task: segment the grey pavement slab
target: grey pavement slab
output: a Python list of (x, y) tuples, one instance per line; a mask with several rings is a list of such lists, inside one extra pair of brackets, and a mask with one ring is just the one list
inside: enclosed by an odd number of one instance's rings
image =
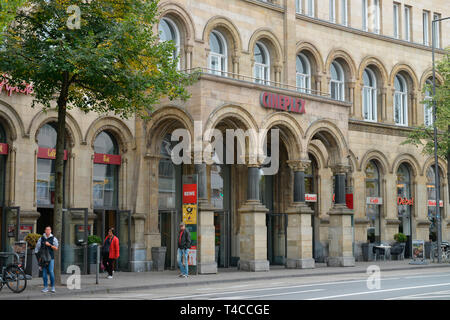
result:
[[(368, 266), (375, 265), (379, 266), (381, 271), (402, 270), (419, 270), (422, 268), (441, 268), (450, 267), (449, 263), (443, 264), (413, 265), (409, 264), (410, 260), (399, 261), (357, 262), (355, 267), (328, 267), (323, 264), (316, 264), (316, 268), (312, 269), (287, 269), (282, 266), (277, 266), (271, 267), (271, 270), (266, 272), (252, 272), (240, 271), (235, 268), (219, 269), (218, 274), (200, 275), (192, 275), (187, 278), (178, 278), (179, 270), (168, 270), (160, 272), (144, 272), (140, 273), (122, 272), (116, 272), (113, 279), (106, 279), (106, 274), (100, 274), (98, 286), (95, 282), (96, 278), (95, 275), (81, 275), (81, 289), (69, 290), (66, 285), (68, 279), (70, 275), (63, 275), (62, 280), (63, 286), (56, 286), (57, 296), (70, 295), (121, 292), (149, 289), (165, 288), (172, 287), (180, 287), (192, 285), (207, 285), (221, 283), (257, 280), (291, 278), (289, 277), (327, 276), (337, 274), (366, 273)], [(40, 291), (42, 288), (42, 278), (35, 278), (28, 282), (28, 286), (24, 292), (20, 294), (14, 294), (5, 286), (0, 293), (0, 300), (23, 299), (35, 299), (44, 295)]]

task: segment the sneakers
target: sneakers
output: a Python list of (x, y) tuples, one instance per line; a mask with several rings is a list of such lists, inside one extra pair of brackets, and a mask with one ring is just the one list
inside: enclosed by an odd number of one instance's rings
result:
[(184, 278), (188, 278), (188, 275), (183, 275)]
[(108, 276), (107, 279), (113, 279), (113, 277), (112, 276)]
[(185, 276), (183, 274), (179, 274), (178, 277), (180, 277), (180, 278)]
[(42, 293), (46, 293), (49, 292), (48, 288), (45, 288), (41, 290)]
[(51, 292), (51, 293), (55, 293), (56, 292), (54, 287), (52, 287)]

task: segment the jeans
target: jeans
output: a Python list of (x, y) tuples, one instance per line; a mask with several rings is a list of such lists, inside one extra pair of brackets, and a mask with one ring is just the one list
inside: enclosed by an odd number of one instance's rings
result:
[(43, 267), (42, 270), (43, 280), (44, 284), (44, 288), (48, 288), (48, 272), (50, 275), (51, 287), (54, 288), (55, 286), (54, 266), (54, 259), (52, 259), (47, 267)]
[[(189, 249), (182, 249), (178, 248), (178, 263), (180, 270), (181, 274), (188, 276), (188, 257)], [(183, 266), (182, 261), (182, 255), (184, 255), (184, 258), (185, 266)]]
[(109, 256), (109, 254), (103, 256), (103, 264), (105, 268), (106, 272), (107, 271), (109, 276), (111, 276), (113, 275), (114, 259), (110, 259)]

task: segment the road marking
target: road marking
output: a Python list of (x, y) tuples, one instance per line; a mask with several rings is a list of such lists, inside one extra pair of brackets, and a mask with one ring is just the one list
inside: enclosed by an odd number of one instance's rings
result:
[(430, 285), (418, 286), (410, 287), (396, 288), (390, 289), (376, 290), (360, 292), (346, 294), (331, 296), (306, 299), (309, 300), (317, 300), (330, 299), (343, 297), (360, 295), (377, 293), (384, 292), (397, 291), (414, 289), (431, 287), (446, 286), (450, 286), (450, 283), (445, 283), (443, 284), (438, 284)]
[(404, 277), (404, 279), (408, 279), (421, 278), (438, 277), (450, 277), (450, 274), (445, 274), (441, 275), (434, 275), (414, 276)]
[[(424, 293), (398, 297), (383, 299), (386, 300), (407, 299), (408, 298), (415, 299), (415, 298), (419, 299), (426, 298), (445, 297), (450, 298), (450, 290), (445, 290), (443, 291), (430, 292)], [(448, 295), (443, 296), (439, 296), (440, 294), (444, 294), (446, 293)], [(429, 297), (421, 297), (427, 295), (431, 296)]]
[(251, 285), (249, 284), (245, 284), (247, 285), (242, 285), (230, 286), (227, 288), (238, 288), (247, 287)]
[(272, 294), (253, 296), (246, 296), (231, 298), (233, 297), (219, 298), (214, 298), (209, 300), (220, 300), (224, 299), (231, 300), (251, 299), (264, 297), (268, 297), (285, 295), (289, 295), (303, 293), (316, 292), (321, 291), (325, 291), (325, 289), (312, 289), (314, 290), (309, 290), (292, 292), (280, 293), (276, 294)]

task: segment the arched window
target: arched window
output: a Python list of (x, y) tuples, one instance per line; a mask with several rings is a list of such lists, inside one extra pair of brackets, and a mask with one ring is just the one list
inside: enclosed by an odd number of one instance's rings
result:
[[(160, 20), (159, 26), (160, 40), (163, 41), (173, 41), (175, 45), (176, 48), (173, 54), (173, 58), (175, 58), (179, 56), (180, 48), (180, 34), (176, 25), (172, 20), (166, 17), (165, 17)], [(180, 60), (178, 60), (178, 64), (177, 68), (180, 69)]]
[[(397, 197), (403, 199), (411, 200), (412, 196), (411, 191), (411, 176), (409, 168), (407, 164), (402, 163), (399, 167), (397, 173)], [(408, 204), (400, 204), (402, 203), (406, 203), (406, 201), (397, 201), (398, 205), (398, 216), (401, 222), (399, 226), (399, 232), (404, 234), (409, 237), (411, 236), (411, 213), (412, 205)], [(407, 250), (406, 257), (408, 257), (409, 250)], [(409, 249), (409, 243), (407, 248)]]
[(113, 135), (103, 130), (96, 138), (94, 142), (94, 150), (95, 154), (94, 158), (93, 189), (93, 199), (95, 208), (110, 209), (117, 209), (118, 205), (118, 184), (120, 160), (118, 145)]
[(57, 134), (54, 123), (48, 123), (41, 127), (37, 135), (38, 145), (40, 149), (48, 149), (40, 157), (38, 153), (37, 166), (36, 192), (37, 192), (36, 200), (38, 207), (43, 206), (50, 206), (54, 204), (55, 181), (55, 160), (49, 156), (49, 150), (56, 148)]
[(425, 96), (424, 111), (424, 125), (427, 126), (433, 126), (433, 114), (432, 95), (431, 88), (429, 88), (433, 85), (431, 80), (429, 78), (426, 82)]
[(269, 84), (270, 78), (270, 58), (269, 53), (265, 45), (261, 42), (257, 42), (254, 49), (254, 59), (255, 61), (254, 72), (255, 83)]
[(401, 125), (408, 126), (407, 98), (407, 87), (405, 79), (400, 75), (395, 76), (394, 86), (395, 90), (394, 97), (394, 118), (396, 124)]
[(331, 71), (330, 90), (331, 98), (336, 100), (340, 100), (343, 101), (345, 97), (344, 96), (344, 74), (342, 66), (337, 62), (335, 61), (331, 64), (330, 73)]
[(363, 75), (363, 108), (364, 120), (371, 121), (377, 121), (377, 89), (376, 78), (374, 73), (370, 68), (365, 68)]
[(296, 62), (296, 85), (299, 91), (304, 92), (310, 92), (311, 86), (311, 69), (310, 64), (308, 59), (304, 54), (300, 53), (297, 55)]
[(216, 74), (221, 75), (221, 72), (227, 72), (227, 47), (226, 40), (220, 32), (214, 30), (211, 33), (209, 42), (210, 46), (209, 62), (209, 66), (210, 72)]
[[(372, 243), (375, 242), (380, 241), (381, 228), (380, 217), (380, 205), (376, 204), (366, 204), (366, 213), (369, 220), (369, 227), (367, 233), (368, 240)], [(380, 197), (380, 176), (378, 166), (373, 160), (368, 163), (365, 170), (366, 176), (365, 182), (366, 184), (366, 197), (375, 198)]]

